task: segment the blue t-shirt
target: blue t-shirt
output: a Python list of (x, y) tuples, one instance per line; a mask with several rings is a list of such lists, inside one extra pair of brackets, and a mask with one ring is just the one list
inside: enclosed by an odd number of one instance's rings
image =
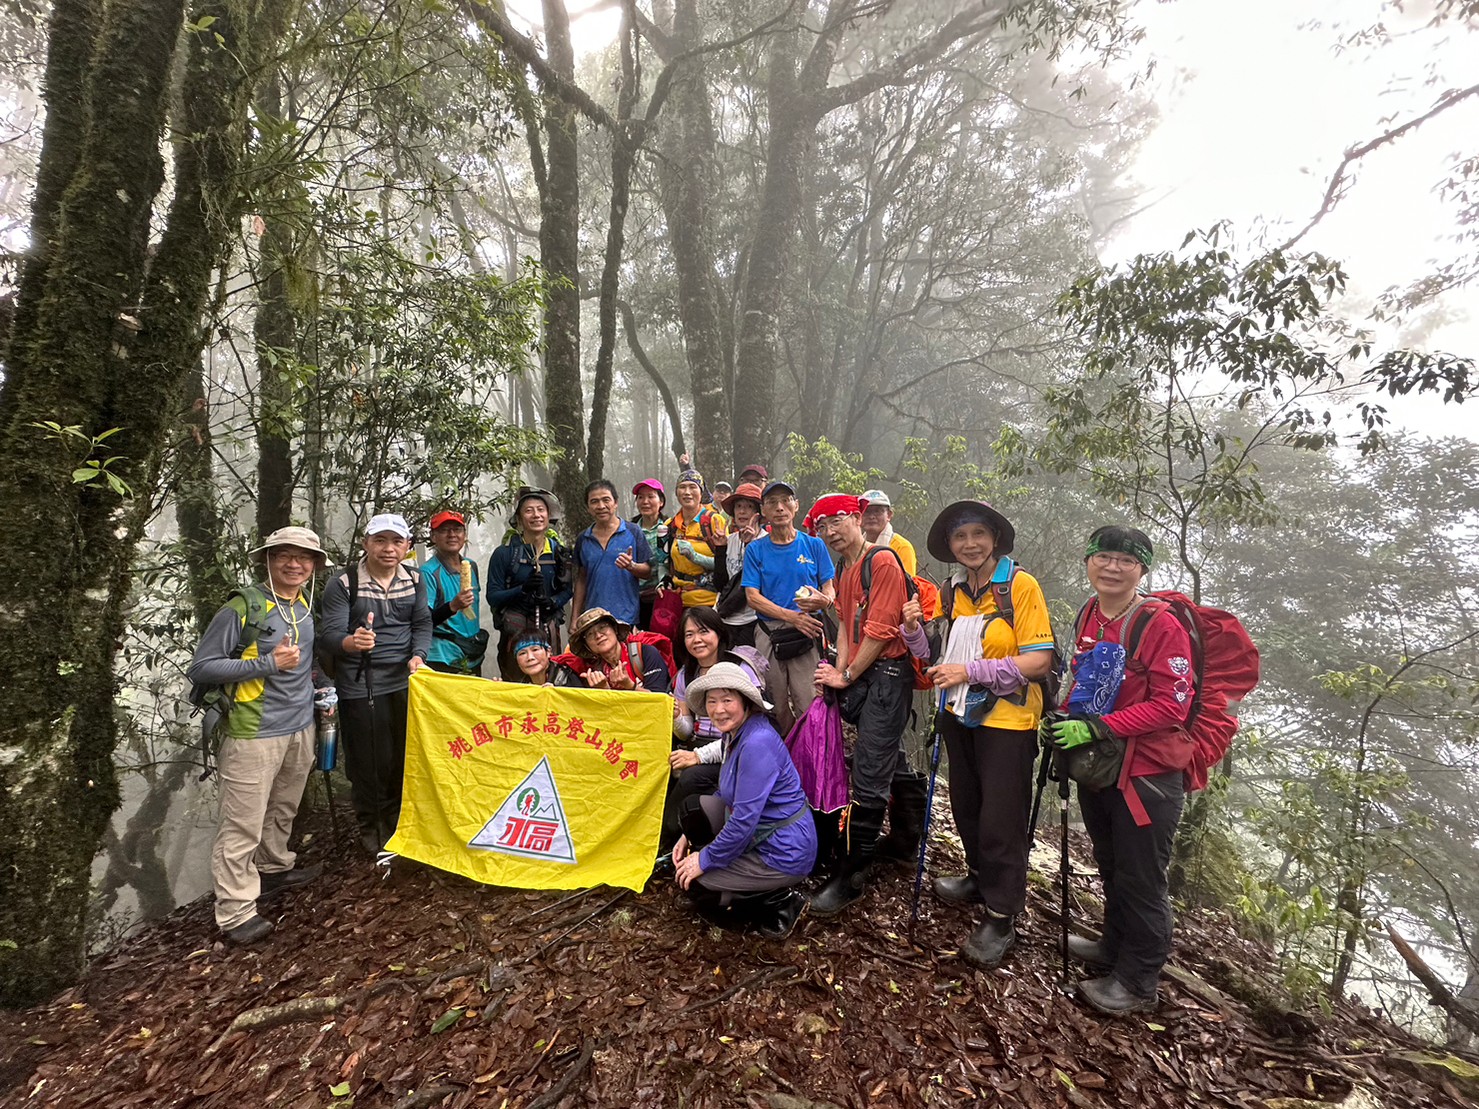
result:
[(616, 560), (623, 552), (630, 551), (635, 563), (648, 563), (652, 562), (652, 552), (641, 528), (622, 520), (604, 548), (589, 527), (577, 537), (574, 554), (576, 565), (585, 571), (584, 607), (588, 609), (597, 607), (604, 608), (621, 621), (635, 626), (639, 614), (641, 583), (632, 574), (616, 565)]
[(800, 611), (794, 597), (798, 588), (807, 585), (819, 590), (835, 577), (835, 570), (826, 544), (812, 536), (798, 532), (794, 541), (783, 545), (776, 544), (769, 534), (763, 534), (745, 547), (741, 586), (756, 589), (768, 600), (782, 608)]

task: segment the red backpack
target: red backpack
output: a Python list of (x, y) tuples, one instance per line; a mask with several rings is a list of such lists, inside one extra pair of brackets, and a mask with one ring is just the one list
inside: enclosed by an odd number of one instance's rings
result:
[[(626, 654), (630, 675), (640, 688), (644, 669), (642, 665), (642, 645), (649, 645), (657, 649), (663, 660), (671, 679), (676, 677), (677, 669), (670, 639), (666, 636), (655, 632), (638, 630), (631, 632), (626, 641)], [(570, 651), (555, 657), (552, 661), (565, 665), (578, 674), (583, 674), (595, 664)]]
[(1238, 727), (1237, 718), (1242, 699), (1254, 689), (1259, 679), (1259, 652), (1237, 617), (1222, 610), (1196, 604), (1181, 592), (1157, 590), (1138, 603), (1128, 616), (1122, 638), (1127, 658), (1133, 661), (1147, 626), (1162, 611), (1169, 611), (1185, 630), (1191, 642), (1195, 689), (1184, 726), (1194, 744), (1191, 759), (1183, 773), (1187, 791), (1197, 791), (1207, 787), (1209, 771), (1227, 755)]

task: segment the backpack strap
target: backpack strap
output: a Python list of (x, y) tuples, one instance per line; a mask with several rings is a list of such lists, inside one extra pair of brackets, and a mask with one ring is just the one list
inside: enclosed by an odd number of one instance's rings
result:
[(997, 608), (997, 615), (1004, 620), (1015, 630), (1014, 620), (1015, 610), (1012, 592), (1015, 579), (1019, 569), (1014, 560), (1011, 565), (1011, 569), (1005, 581), (993, 581), (989, 583), (991, 592)]
[(897, 552), (886, 546), (874, 545), (864, 552), (860, 564), (860, 585), (863, 592), (863, 601), (854, 612), (852, 641), (855, 647), (860, 641), (862, 624), (871, 595), (872, 577), (872, 561), (874, 556), (885, 551), (892, 555), (905, 579), (906, 598), (911, 598), (917, 595), (917, 586), (905, 568)]

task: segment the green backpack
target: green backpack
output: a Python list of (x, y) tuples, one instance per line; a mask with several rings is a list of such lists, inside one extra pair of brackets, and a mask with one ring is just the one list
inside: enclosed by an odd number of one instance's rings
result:
[[(202, 717), (200, 744), (202, 771), (200, 778), (203, 782), (213, 774), (226, 720), (235, 704), (235, 684), (218, 683), (212, 684), (192, 683), (188, 695), (189, 702)], [(227, 600), (240, 596), (246, 605), (246, 614), (231, 658), (240, 659), (249, 647), (268, 634), (268, 602), (265, 592), (252, 584), (233, 590)]]

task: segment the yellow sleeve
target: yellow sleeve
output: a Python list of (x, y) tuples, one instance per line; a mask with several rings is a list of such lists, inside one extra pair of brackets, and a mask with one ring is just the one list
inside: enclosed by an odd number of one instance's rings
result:
[(1014, 577), (1012, 593), (1014, 611), (1014, 624), (1018, 649), (1022, 651), (1053, 646), (1054, 641), (1052, 628), (1044, 597), (1039, 583), (1027, 572), (1019, 570)]

